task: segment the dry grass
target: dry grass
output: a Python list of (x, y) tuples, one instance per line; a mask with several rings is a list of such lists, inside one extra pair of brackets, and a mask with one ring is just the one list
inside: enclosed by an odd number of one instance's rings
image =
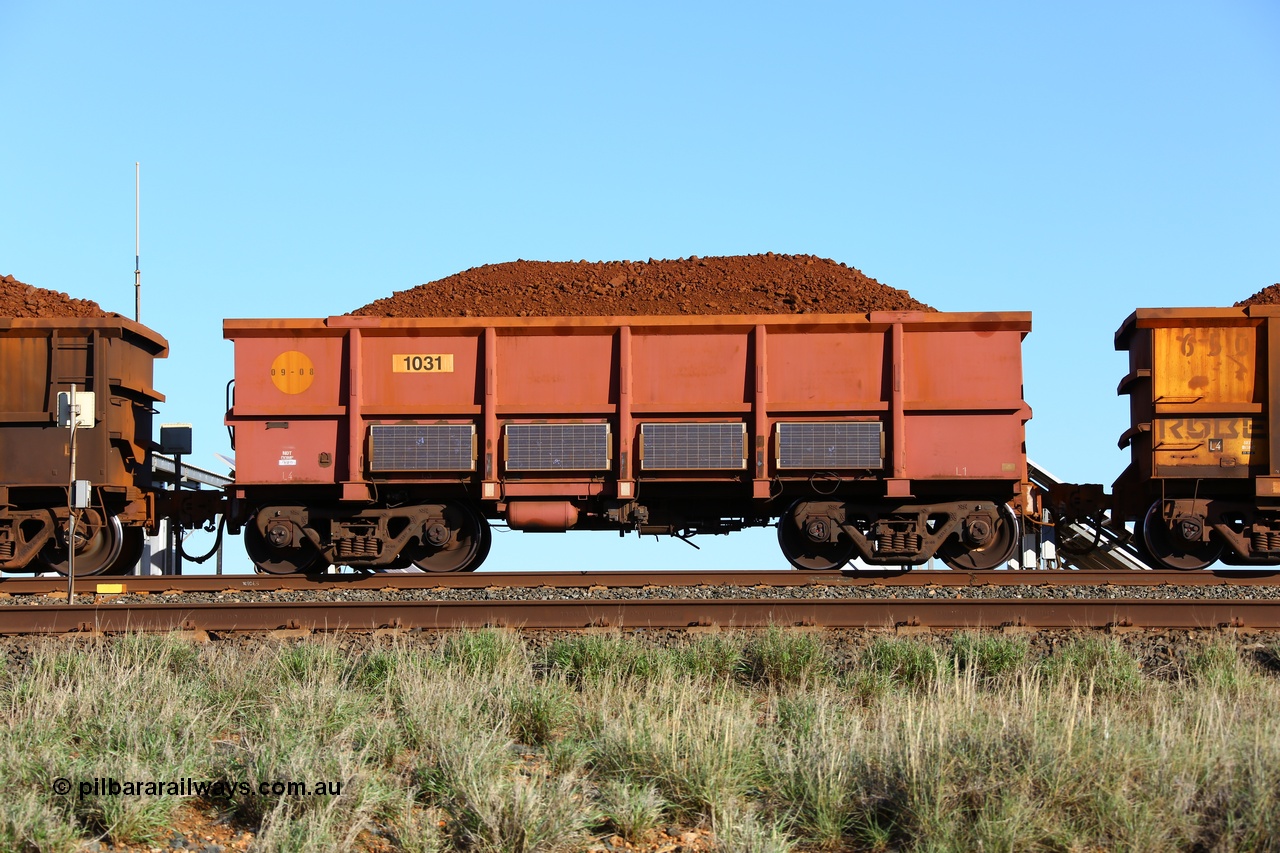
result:
[[(1089, 635), (1038, 658), (1027, 642), (994, 634), (959, 634), (946, 641), (883, 639), (869, 641), (856, 659), (834, 657), (820, 634), (772, 631), (694, 637), (675, 647), (659, 647), (628, 636), (591, 634), (560, 639), (539, 652), (514, 633), (484, 631), (455, 634), (433, 646), (406, 642), (348, 648), (333, 638), (283, 644), (194, 646), (172, 637), (130, 636), (72, 645), (59, 641), (33, 644), (0, 669), (0, 851), (72, 851), (91, 839), (126, 845), (165, 845), (191, 801), (253, 834), (254, 851), (392, 850), (538, 851), (584, 850), (615, 834), (642, 848), (665, 827), (706, 828), (725, 851), (852, 850), (1280, 850), (1280, 681), (1274, 673), (1277, 646), (1244, 649), (1229, 635), (1197, 647), (1174, 668), (1153, 677), (1115, 640)], [(180, 794), (53, 793), (57, 780), (224, 780), (248, 787), (194, 798)], [(341, 787), (319, 797), (259, 792), (256, 786), (281, 781), (334, 782)]]

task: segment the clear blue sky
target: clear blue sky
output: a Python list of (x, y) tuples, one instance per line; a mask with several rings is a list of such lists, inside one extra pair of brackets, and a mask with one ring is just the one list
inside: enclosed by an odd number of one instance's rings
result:
[[(160, 419), (195, 423), (197, 464), (219, 468), (214, 453), (230, 453), (221, 420), (232, 349), (220, 336), (223, 316), (329, 316), (468, 267), (516, 259), (591, 260), (773, 252), (812, 253), (850, 264), (943, 310), (1032, 310), (1035, 328), (1025, 345), (1026, 396), (1036, 412), (1028, 430), (1030, 456), (1067, 479), (1110, 483), (1127, 462), (1116, 446), (1127, 412), (1114, 390), (1126, 364), (1111, 335), (1135, 306), (1230, 305), (1280, 277), (1280, 5), (1262, 0), (1109, 3), (374, 3), (109, 3), (0, 0), (0, 272), (133, 315), (134, 161), (142, 161), (143, 319), (172, 342), (155, 384), (169, 396)], [(779, 567), (781, 561), (768, 531), (700, 551), (591, 536), (498, 535), (488, 568), (615, 561), (628, 565)]]

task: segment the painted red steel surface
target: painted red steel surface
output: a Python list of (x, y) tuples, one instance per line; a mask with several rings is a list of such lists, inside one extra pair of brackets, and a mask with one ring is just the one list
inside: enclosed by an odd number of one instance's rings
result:
[[(879, 474), (892, 494), (911, 494), (933, 481), (1008, 481), (1012, 493), (1025, 478), (1024, 426), (1031, 413), (1022, 396), (1021, 341), (1030, 329), (1030, 313), (876, 313), (866, 315), (399, 319), (342, 316), (323, 319), (225, 320), (223, 336), (235, 342), (235, 397), (227, 421), (236, 430), (237, 486), (342, 485), (345, 498), (368, 498), (367, 439), (370, 425), (381, 423), (471, 423), (477, 431), (476, 471), (432, 476), (451, 483), (465, 481), (471, 495), (484, 498), (610, 495), (650, 477), (679, 481), (684, 473), (639, 471), (638, 463), (641, 422), (724, 421), (745, 423), (750, 449), (746, 471), (689, 473), (700, 481), (721, 481), (756, 498), (767, 498), (774, 477), (808, 475), (777, 470), (773, 437), (778, 421), (879, 420), (885, 427), (884, 465)], [(609, 422), (613, 434), (610, 471), (511, 478), (503, 467), (503, 425), (544, 422)], [(393, 361), (407, 353), (452, 355), (452, 372), (393, 373)]]

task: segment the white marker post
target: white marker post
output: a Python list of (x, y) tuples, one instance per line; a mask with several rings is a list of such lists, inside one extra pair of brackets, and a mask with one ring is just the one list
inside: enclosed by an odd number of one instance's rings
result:
[(70, 438), (69, 443), (70, 474), (69, 479), (68, 509), (69, 513), (68, 528), (68, 572), (68, 581), (67, 596), (69, 605), (74, 603), (75, 554), (76, 496), (76, 430), (80, 412), (76, 391), (76, 384), (71, 384), (68, 405)]

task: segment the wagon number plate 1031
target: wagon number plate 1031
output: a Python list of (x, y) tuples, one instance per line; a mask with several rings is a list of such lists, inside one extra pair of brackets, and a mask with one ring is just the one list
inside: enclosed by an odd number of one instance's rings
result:
[(454, 369), (454, 354), (393, 354), (392, 359), (392, 370), (396, 373), (452, 373)]

